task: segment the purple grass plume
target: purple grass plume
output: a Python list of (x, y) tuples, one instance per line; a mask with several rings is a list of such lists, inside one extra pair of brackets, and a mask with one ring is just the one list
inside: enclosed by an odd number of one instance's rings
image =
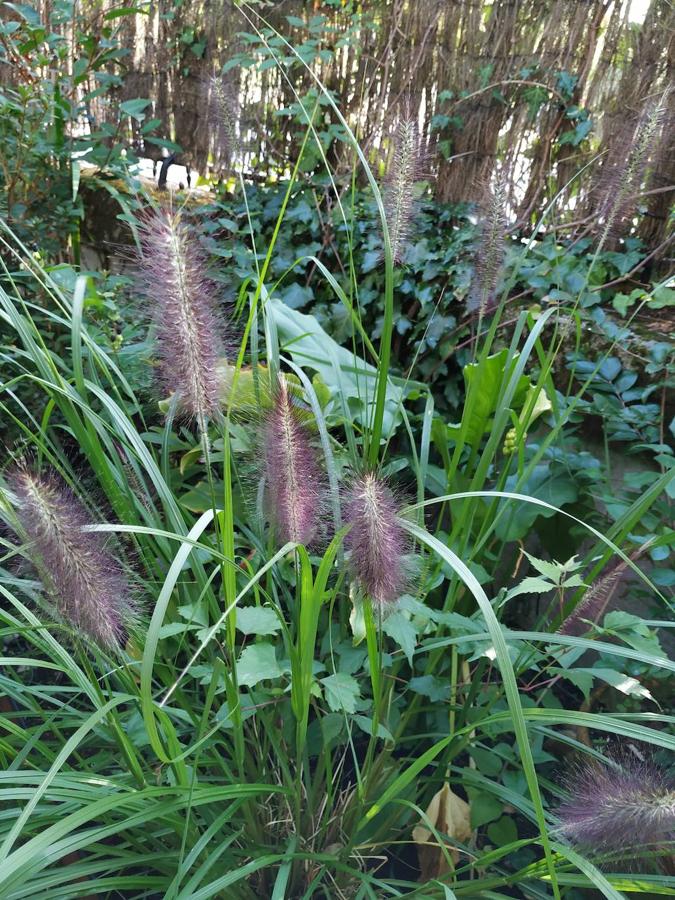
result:
[(207, 421), (221, 417), (222, 370), (219, 365), (226, 348), (223, 340), (224, 324), (219, 313), (217, 298), (220, 286), (208, 275), (207, 260), (199, 245), (197, 232), (188, 225), (180, 212), (163, 209), (146, 214), (141, 223), (141, 253), (138, 261), (145, 294), (152, 306), (150, 311), (156, 326), (160, 377), (163, 391), (177, 396), (179, 416), (196, 421), (201, 434), (206, 434)]
[(475, 273), (468, 299), (468, 312), (477, 313), (480, 318), (492, 312), (497, 304), (497, 292), (504, 265), (506, 247), (505, 238), (507, 226), (506, 209), (506, 185), (501, 177), (496, 179), (494, 187), (486, 187), (483, 200), (479, 205), (478, 236), (475, 255)]
[(353, 574), (362, 589), (376, 605), (382, 608), (395, 602), (405, 590), (407, 581), (404, 559), (409, 543), (407, 535), (400, 522), (395, 496), (384, 479), (371, 472), (355, 478), (347, 495), (343, 513), (344, 522), (351, 527), (345, 538), (346, 549), (351, 552), (350, 563)]
[[(579, 636), (585, 633), (589, 629), (588, 621), (596, 624), (600, 621), (619, 584), (629, 569), (629, 563), (619, 558), (611, 564), (603, 575), (586, 591), (581, 600), (574, 609), (563, 621), (558, 630), (559, 634)], [(644, 543), (629, 556), (630, 561), (635, 562), (651, 545), (654, 539), (650, 539)]]
[(600, 852), (654, 849), (660, 844), (675, 840), (675, 786), (665, 773), (652, 763), (627, 755), (614, 765), (604, 765), (595, 761), (581, 763), (568, 779), (569, 798), (557, 809), (562, 834), (573, 844)]
[(27, 552), (44, 586), (46, 601), (61, 620), (81, 636), (108, 650), (117, 649), (125, 643), (129, 627), (135, 622), (137, 610), (128, 579), (123, 568), (106, 548), (104, 534), (86, 530), (93, 522), (84, 506), (60, 477), (53, 471), (38, 474), (22, 463), (8, 475), (8, 483), (16, 498), (16, 512), (23, 538), (27, 544)]
[(425, 163), (425, 156), (417, 123), (409, 106), (399, 122), (393, 137), (393, 154), (388, 168), (383, 199), (393, 258), (396, 263), (401, 263), (418, 205), (414, 199), (413, 188), (416, 181), (423, 177), (422, 171)]
[(317, 536), (325, 504), (325, 483), (309, 430), (302, 420), (300, 410), (295, 404), (284, 376), (280, 375), (272, 401), (272, 406), (266, 417), (263, 433), (263, 452), (268, 514), (278, 540), (285, 542), (291, 541), (310, 546)]
[(602, 178), (604, 200), (601, 205), (601, 213), (604, 223), (600, 238), (601, 247), (609, 237), (616, 237), (622, 225), (634, 215), (652, 151), (662, 122), (665, 108), (663, 98), (659, 101), (652, 101), (644, 109), (640, 115), (625, 128), (623, 140), (617, 143), (628, 148), (627, 155), (610, 160), (606, 164), (606, 170)]
[(215, 143), (223, 156), (230, 160), (239, 148), (240, 141), (237, 129), (240, 116), (240, 109), (238, 89), (231, 72), (229, 78), (213, 76), (206, 82), (206, 89), (209, 119), (214, 131)]

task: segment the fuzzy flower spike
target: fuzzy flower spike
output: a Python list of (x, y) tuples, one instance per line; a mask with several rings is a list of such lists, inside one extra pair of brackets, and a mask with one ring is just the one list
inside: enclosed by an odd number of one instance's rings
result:
[(309, 545), (316, 536), (323, 510), (325, 486), (318, 460), (309, 432), (291, 395), (285, 378), (281, 374), (273, 397), (271, 409), (267, 415), (263, 435), (263, 451), (267, 497), (269, 515), (278, 539), (285, 542), (292, 541)]
[(393, 138), (393, 154), (387, 173), (384, 194), (384, 205), (393, 257), (396, 263), (401, 263), (417, 207), (413, 194), (414, 183), (421, 178), (421, 171), (424, 166), (424, 154), (417, 124), (409, 108), (401, 118)]
[(480, 319), (494, 310), (497, 304), (497, 293), (505, 258), (505, 237), (507, 225), (506, 212), (506, 186), (501, 176), (496, 179), (494, 186), (485, 188), (484, 196), (479, 208), (478, 236), (475, 254), (475, 275), (468, 301), (469, 312), (477, 312)]
[(351, 527), (345, 539), (345, 547), (351, 552), (350, 561), (353, 574), (363, 590), (379, 608), (392, 603), (404, 592), (407, 578), (403, 558), (408, 547), (407, 536), (398, 517), (395, 496), (384, 480), (372, 472), (355, 478), (347, 497), (344, 509), (344, 521)]
[(570, 795), (557, 811), (561, 822), (561, 831), (572, 843), (601, 852), (653, 847), (675, 839), (675, 787), (661, 770), (651, 763), (628, 757), (615, 767), (586, 762), (574, 772), (568, 783)]
[(240, 114), (237, 85), (231, 78), (227, 80), (223, 77), (212, 76), (209, 80), (206, 87), (208, 104), (209, 117), (214, 130), (216, 145), (224, 157), (230, 160), (239, 148), (239, 139), (237, 131)]
[(634, 215), (637, 198), (650, 162), (650, 155), (653, 149), (663, 117), (665, 106), (663, 97), (660, 102), (652, 101), (644, 109), (630, 130), (624, 129), (623, 145), (628, 148), (627, 153), (607, 161), (602, 179), (604, 186), (603, 216), (605, 223), (600, 238), (601, 247), (609, 237), (616, 236), (621, 226)]
[(117, 649), (124, 641), (128, 626), (134, 621), (136, 610), (128, 580), (121, 565), (106, 549), (104, 535), (86, 529), (92, 522), (86, 509), (56, 473), (38, 474), (21, 464), (7, 478), (16, 501), (16, 512), (22, 537), (28, 545), (28, 553), (43, 584), (47, 601), (61, 620), (82, 636), (107, 649)]
[(208, 420), (221, 417), (222, 373), (218, 363), (225, 352), (222, 337), (223, 324), (219, 314), (217, 301), (218, 285), (208, 274), (206, 259), (198, 244), (198, 235), (184, 220), (180, 212), (165, 209), (147, 214), (141, 225), (141, 253), (139, 263), (145, 293), (152, 305), (151, 312), (156, 325), (161, 382), (164, 390), (177, 396), (179, 414), (196, 421), (201, 434), (205, 434)]

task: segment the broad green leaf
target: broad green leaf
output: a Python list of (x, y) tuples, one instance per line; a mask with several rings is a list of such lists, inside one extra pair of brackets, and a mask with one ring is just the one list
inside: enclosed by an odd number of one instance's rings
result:
[(148, 99), (136, 98), (120, 103), (120, 110), (121, 114), (131, 117), (140, 122), (145, 118), (145, 114), (144, 110), (150, 105), (151, 101)]
[(589, 697), (593, 682), (594, 675), (593, 670), (573, 668), (566, 669), (557, 667), (553, 667), (549, 670), (552, 675), (559, 675), (574, 684), (583, 694), (586, 699)]
[[(518, 486), (519, 493), (531, 496), (554, 507), (561, 507), (576, 500), (578, 495), (578, 487), (571, 475), (560, 472), (551, 473), (548, 465), (542, 464), (535, 467), (532, 473), (524, 484), (519, 484), (518, 475), (508, 476), (505, 485), (505, 491), (512, 491)], [(556, 511), (546, 507), (523, 503), (519, 505), (508, 503), (504, 512), (500, 514), (495, 530), (496, 536), (504, 542), (517, 540), (529, 533), (539, 515), (546, 518), (555, 515)]]
[(277, 661), (274, 647), (267, 643), (259, 643), (245, 648), (237, 661), (237, 678), (240, 685), (251, 687), (264, 680), (278, 679), (283, 673)]
[(274, 611), (267, 607), (255, 607), (238, 607), (236, 611), (236, 628), (244, 634), (248, 635), (252, 634), (257, 635), (272, 635), (281, 629), (281, 624), (278, 617)]
[(653, 700), (651, 693), (636, 678), (609, 668), (599, 667), (594, 667), (586, 670), (582, 669), (575, 670), (581, 672), (586, 671), (615, 688), (621, 692), (629, 696), (633, 696)]
[[(447, 425), (447, 434), (450, 438), (458, 436), (463, 429), (465, 442), (471, 446), (477, 446), (484, 434), (490, 431), (506, 375), (505, 366), (509, 357), (508, 351), (504, 349), (498, 353), (487, 357), (482, 364), (474, 363), (467, 364), (463, 371), (468, 401), (465, 406), (465, 411), (461, 424)], [(523, 375), (519, 379), (512, 401), (513, 408), (520, 409), (526, 397), (530, 383), (528, 377)], [(517, 355), (510, 360), (515, 365)]]
[(490, 824), (487, 830), (488, 838), (498, 847), (503, 847), (518, 840), (518, 830), (515, 820), (509, 816), (502, 816), (500, 819)]
[[(361, 715), (355, 715), (353, 720), (357, 726), (367, 734), (372, 736), (373, 730), (373, 723), (372, 718)], [(393, 744), (394, 739), (390, 731), (381, 723), (379, 723), (377, 729), (377, 737), (386, 740), (391, 741)]]
[[(372, 416), (378, 370), (335, 342), (321, 327), (314, 316), (303, 314), (290, 308), (277, 298), (269, 298), (266, 303), (266, 311), (274, 321), (282, 348), (298, 365), (318, 372), (334, 399), (334, 405), (330, 412), (333, 416), (340, 416), (343, 411), (335, 398), (341, 397), (354, 420), (363, 425), (369, 424)], [(391, 436), (400, 420), (400, 408), (402, 401), (402, 389), (388, 382), (382, 434), (384, 438)]]

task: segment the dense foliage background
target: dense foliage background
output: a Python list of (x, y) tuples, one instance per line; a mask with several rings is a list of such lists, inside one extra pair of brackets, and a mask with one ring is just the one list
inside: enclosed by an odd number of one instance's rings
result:
[(212, 4), (167, 2), (126, 6), (54, 2), (2, 5), (0, 23), (0, 411), (6, 458), (1, 468), (0, 898), (382, 898), (662, 896), (675, 894), (671, 638), (675, 414), (673, 399), (673, 6), (664, 0), (417, 3), (401, 0)]

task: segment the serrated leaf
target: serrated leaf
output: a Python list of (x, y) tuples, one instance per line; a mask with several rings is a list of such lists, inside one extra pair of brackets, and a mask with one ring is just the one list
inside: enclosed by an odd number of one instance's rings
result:
[(529, 594), (548, 593), (556, 587), (556, 584), (549, 581), (542, 577), (528, 576), (518, 585), (509, 591), (507, 595), (507, 600), (523, 594)]
[(356, 709), (356, 702), (360, 695), (360, 689), (357, 681), (352, 676), (339, 672), (321, 679), (321, 683), (324, 687), (326, 700), (330, 708), (333, 712), (342, 711), (352, 714)]
[(562, 564), (556, 561), (546, 561), (533, 556), (525, 551), (525, 555), (533, 567), (542, 575), (557, 584), (562, 574), (567, 571), (567, 564)]
[(411, 621), (402, 612), (396, 612), (388, 617), (384, 622), (381, 629), (398, 644), (406, 656), (410, 665), (412, 665), (412, 659), (417, 641), (417, 630)]

